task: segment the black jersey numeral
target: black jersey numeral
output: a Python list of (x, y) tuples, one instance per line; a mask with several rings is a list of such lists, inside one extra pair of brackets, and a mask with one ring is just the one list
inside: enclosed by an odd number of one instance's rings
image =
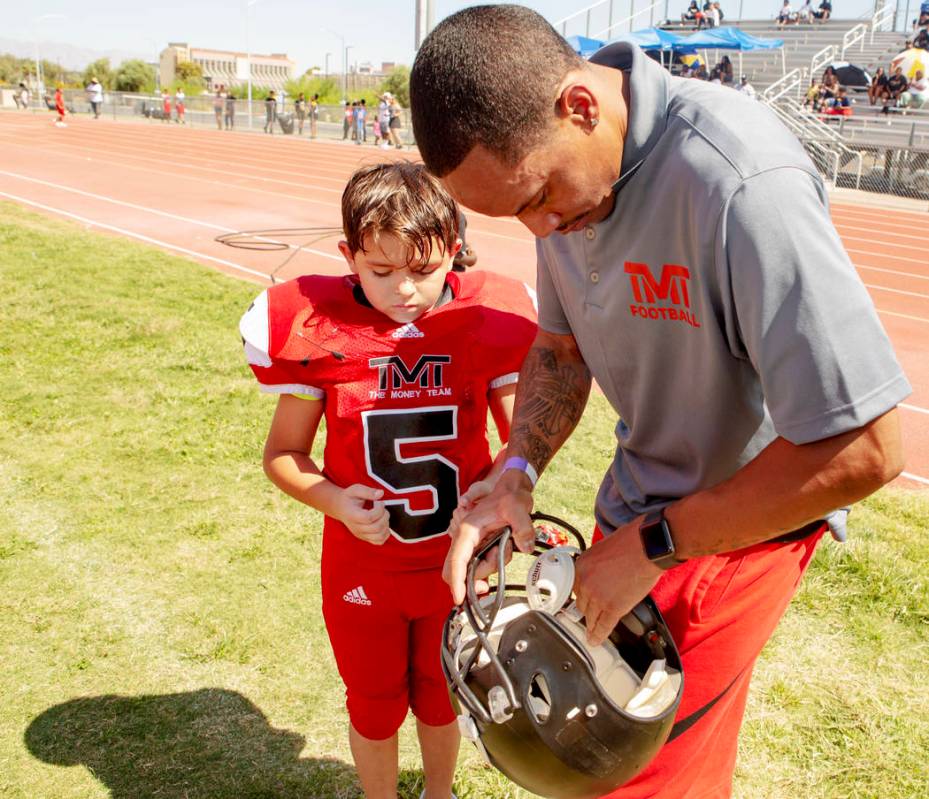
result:
[(368, 474), (391, 493), (400, 495), (428, 492), (432, 495), (432, 508), (412, 511), (408, 499), (386, 499), (391, 529), (402, 540), (412, 542), (445, 534), (458, 502), (458, 467), (438, 453), (405, 457), (400, 454), (403, 444), (437, 441), (449, 441), (457, 438), (457, 406), (413, 409), (368, 411), (362, 413), (365, 437), (365, 455)]

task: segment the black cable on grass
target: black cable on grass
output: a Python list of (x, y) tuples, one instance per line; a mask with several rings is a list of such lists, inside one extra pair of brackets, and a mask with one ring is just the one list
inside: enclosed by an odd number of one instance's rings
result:
[[(219, 235), (214, 239), (219, 243), (235, 248), (270, 252), (284, 250), (293, 250), (268, 276), (272, 283), (278, 282), (276, 276), (300, 251), (334, 235), (342, 235), (341, 227), (320, 226), (316, 227), (274, 229), (241, 231)], [(308, 236), (307, 240), (294, 244), (284, 240), (290, 238), (303, 238)]]

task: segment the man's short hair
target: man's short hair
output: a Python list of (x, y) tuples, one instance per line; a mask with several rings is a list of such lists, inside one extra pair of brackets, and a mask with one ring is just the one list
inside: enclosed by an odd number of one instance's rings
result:
[(554, 118), (555, 91), (566, 74), (585, 63), (541, 15), (523, 6), (502, 4), (468, 7), (446, 18), (424, 40), (415, 59), (410, 78), (410, 101), (415, 139), (425, 163), (433, 174), (442, 177), (455, 170), (478, 143), (508, 164), (515, 164), (547, 135), (550, 121)]
[(424, 165), (401, 161), (362, 167), (351, 176), (342, 196), (342, 222), (345, 238), (352, 252), (365, 251), (364, 242), (369, 235), (375, 242), (381, 234), (395, 235), (408, 246), (408, 264), (427, 261), (431, 256), (434, 242), (438, 241), (444, 254), (453, 248), (458, 237), (459, 211), (457, 205), (435, 177), (429, 174)]

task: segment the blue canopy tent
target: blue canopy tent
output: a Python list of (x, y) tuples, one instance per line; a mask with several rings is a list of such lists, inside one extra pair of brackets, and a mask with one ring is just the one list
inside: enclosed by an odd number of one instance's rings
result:
[(605, 45), (604, 41), (583, 36), (573, 35), (566, 38), (568, 43), (577, 54), (584, 58), (588, 58)]
[[(764, 39), (753, 36), (733, 27), (722, 27), (703, 30), (686, 36), (677, 34), (659, 28), (651, 27), (617, 36), (609, 42), (626, 41), (637, 45), (643, 50), (665, 53), (688, 54), (696, 53), (700, 50), (719, 49), (737, 50), (740, 54), (740, 62), (739, 69), (741, 73), (741, 53), (756, 50), (767, 50), (783, 48), (783, 39)], [(607, 43), (600, 40), (579, 36), (570, 36), (568, 42), (578, 54), (586, 59)]]

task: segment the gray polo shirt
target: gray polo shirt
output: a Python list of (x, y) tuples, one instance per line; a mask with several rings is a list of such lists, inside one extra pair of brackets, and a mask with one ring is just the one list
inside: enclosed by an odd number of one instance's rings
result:
[(619, 42), (598, 52), (591, 61), (629, 71), (631, 106), (615, 209), (606, 220), (569, 235), (537, 240), (539, 323), (548, 332), (574, 335), (588, 367), (621, 418), (616, 428), (617, 452), (597, 497), (597, 520), (605, 532), (646, 511), (725, 480), (779, 436), (800, 445), (856, 429), (895, 406), (911, 392), (870, 300), (831, 223), (825, 186), (801, 146), (767, 107), (728, 88), (670, 76), (636, 47)]

